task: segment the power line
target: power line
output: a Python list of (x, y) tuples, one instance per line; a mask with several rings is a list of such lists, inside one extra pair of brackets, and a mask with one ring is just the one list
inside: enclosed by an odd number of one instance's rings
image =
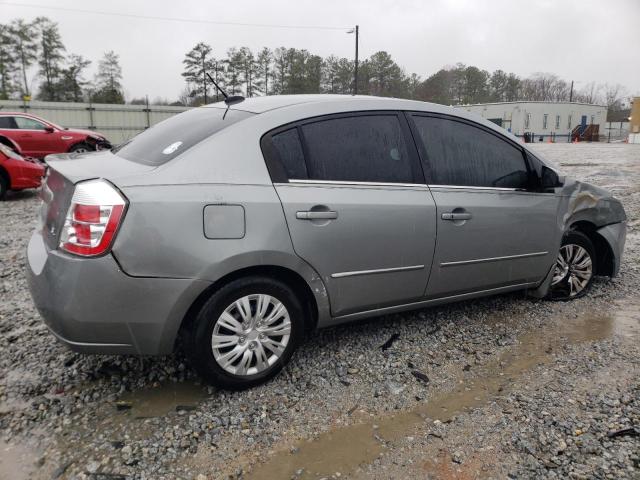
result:
[(36, 8), (76, 13), (92, 14), (150, 20), (155, 20), (192, 23), (220, 25), (231, 26), (269, 28), (298, 29), (337, 30), (346, 30), (353, 27), (322, 26), (314, 25), (297, 25), (275, 24), (246, 23), (242, 22), (228, 22), (198, 19), (154, 16), (122, 13), (99, 11), (60, 7), (49, 6), (34, 4), (0, 1), (0, 5), (6, 5), (18, 7)]

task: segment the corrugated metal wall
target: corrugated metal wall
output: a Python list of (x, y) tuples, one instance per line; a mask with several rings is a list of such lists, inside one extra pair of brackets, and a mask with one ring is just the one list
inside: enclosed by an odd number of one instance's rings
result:
[(21, 101), (9, 100), (0, 100), (0, 111), (26, 112), (43, 118), (61, 126), (72, 128), (90, 129), (102, 133), (114, 144), (122, 143), (152, 125), (181, 112), (188, 110), (188, 107), (182, 107), (150, 105), (147, 110), (147, 105), (91, 104), (87, 103), (53, 102), (32, 101), (25, 104)]

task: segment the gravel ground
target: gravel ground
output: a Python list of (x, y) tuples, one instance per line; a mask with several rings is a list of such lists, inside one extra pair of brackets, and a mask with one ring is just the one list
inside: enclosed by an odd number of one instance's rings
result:
[(566, 173), (610, 189), (622, 200), (630, 220), (625, 258), (620, 276), (613, 280), (598, 279), (588, 297), (567, 303), (534, 301), (517, 293), (386, 317), (316, 333), (297, 352), (289, 367), (271, 383), (242, 393), (225, 393), (201, 385), (180, 354), (161, 358), (85, 356), (72, 353), (56, 343), (41, 322), (29, 296), (24, 276), (25, 249), (39, 204), (35, 193), (12, 194), (0, 207), (0, 478), (138, 479), (281, 478), (640, 478), (640, 363), (639, 359), (640, 317), (640, 148), (632, 145), (582, 144), (547, 144), (534, 146)]

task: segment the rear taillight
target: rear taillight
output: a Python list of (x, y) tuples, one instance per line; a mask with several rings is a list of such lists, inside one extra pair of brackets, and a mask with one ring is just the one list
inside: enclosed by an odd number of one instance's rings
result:
[(97, 256), (108, 252), (115, 237), (126, 207), (126, 201), (118, 191), (109, 183), (103, 180), (90, 180), (76, 185), (60, 238), (60, 249), (81, 256)]

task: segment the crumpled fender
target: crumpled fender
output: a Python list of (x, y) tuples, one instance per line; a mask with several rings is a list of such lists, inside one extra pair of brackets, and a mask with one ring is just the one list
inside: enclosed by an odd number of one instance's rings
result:
[(612, 193), (605, 189), (583, 182), (567, 178), (561, 192), (561, 202), (559, 210), (559, 226), (564, 233), (571, 225), (579, 221), (586, 221), (592, 223), (597, 228), (616, 223), (626, 221), (627, 217), (621, 202), (613, 197)]

